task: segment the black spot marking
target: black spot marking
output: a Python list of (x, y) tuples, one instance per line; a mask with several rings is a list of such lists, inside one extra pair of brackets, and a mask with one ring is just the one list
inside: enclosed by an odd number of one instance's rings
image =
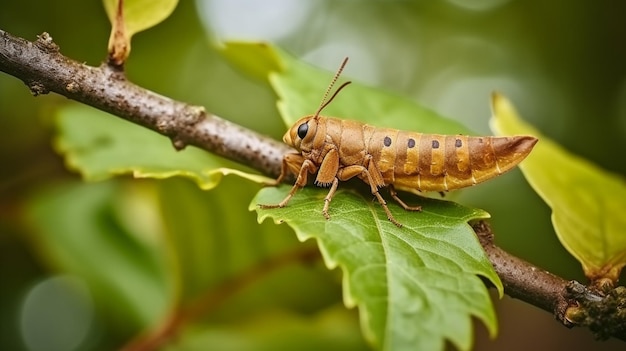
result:
[(461, 139), (456, 139), (455, 143), (455, 147), (459, 148), (462, 147), (463, 144)]
[(390, 137), (386, 136), (384, 139), (384, 146), (389, 147), (391, 145), (392, 141)]
[(439, 147), (439, 141), (437, 140), (432, 140), (432, 148), (434, 149), (438, 149)]
[(410, 138), (409, 137), (407, 145), (409, 149), (410, 148), (414, 148), (416, 144), (414, 139)]

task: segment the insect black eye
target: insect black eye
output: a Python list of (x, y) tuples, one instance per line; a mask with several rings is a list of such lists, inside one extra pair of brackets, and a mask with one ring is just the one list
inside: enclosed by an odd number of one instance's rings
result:
[(297, 131), (298, 137), (300, 137), (302, 139), (307, 135), (308, 131), (308, 124), (306, 123), (304, 123), (299, 126)]

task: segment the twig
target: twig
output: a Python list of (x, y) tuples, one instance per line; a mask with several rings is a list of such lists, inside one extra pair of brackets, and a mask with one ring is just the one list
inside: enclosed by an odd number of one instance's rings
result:
[[(135, 85), (127, 80), (119, 68), (107, 66), (92, 67), (67, 58), (59, 53), (59, 49), (46, 32), (33, 43), (0, 30), (0, 70), (21, 79), (35, 96), (53, 92), (94, 107), (153, 130), (170, 138), (176, 149), (182, 149), (187, 145), (193, 145), (235, 161), (242, 163), (271, 176), (279, 175), (282, 156), (291, 149), (283, 144), (208, 113), (203, 108), (176, 101)], [(577, 282), (569, 282), (512, 255), (494, 245), (491, 230), (485, 222), (479, 222), (473, 226), (488, 256), (504, 285), (505, 293), (554, 314), (557, 319), (566, 326), (587, 325), (593, 330), (592, 323), (585, 324), (584, 320), (577, 318), (591, 302), (603, 301), (611, 295), (600, 296)], [(626, 308), (623, 295), (616, 297), (618, 314), (623, 321)], [(626, 328), (611, 329), (607, 334), (626, 341)], [(189, 318), (181, 316), (173, 316), (171, 322), (176, 326), (180, 322), (178, 318)], [(169, 333), (170, 324), (161, 329)]]
[(569, 302), (564, 298), (568, 282), (564, 279), (537, 267), (501, 249), (493, 243), (493, 234), (489, 225), (484, 221), (479, 221), (472, 226), (496, 272), (503, 283), (507, 295), (520, 299), (544, 310), (555, 314), (558, 320), (563, 321), (563, 317)]

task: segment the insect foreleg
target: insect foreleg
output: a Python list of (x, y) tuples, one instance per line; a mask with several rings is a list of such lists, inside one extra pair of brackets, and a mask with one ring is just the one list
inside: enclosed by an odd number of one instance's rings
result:
[(394, 186), (393, 185), (389, 185), (389, 189), (391, 197), (406, 210), (409, 211), (422, 211), (421, 206), (411, 206), (407, 205), (404, 201), (399, 198), (396, 191)]
[(284, 155), (282, 162), (279, 176), (275, 180), (265, 183), (269, 186), (276, 186), (280, 184), (285, 178), (289, 173), (296, 175), (298, 175), (301, 169), (305, 159), (300, 153), (289, 153)]
[[(299, 169), (297, 178), (295, 183), (291, 189), (288, 194), (280, 203), (276, 204), (264, 205), (262, 204), (258, 205), (262, 208), (281, 208), (286, 206), (289, 201), (300, 187), (306, 186), (308, 177), (308, 173), (315, 173), (318, 168), (312, 161), (308, 160), (304, 160), (300, 169)], [(285, 159), (288, 158), (286, 154)], [(291, 153), (287, 155), (292, 155)], [(290, 167), (289, 165), (286, 166)]]

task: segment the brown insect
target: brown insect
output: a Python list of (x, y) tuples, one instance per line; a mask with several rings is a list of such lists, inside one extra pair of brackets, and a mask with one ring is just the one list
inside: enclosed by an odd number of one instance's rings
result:
[(332, 80), (317, 111), (298, 120), (283, 137), (283, 141), (300, 152), (284, 155), (280, 174), (274, 185), (279, 184), (289, 172), (297, 176), (296, 182), (288, 194), (279, 204), (259, 206), (263, 208), (285, 207), (299, 187), (306, 186), (308, 174), (316, 174), (315, 185), (329, 188), (322, 212), (326, 219), (330, 219), (328, 212), (330, 203), (337, 189), (339, 181), (346, 181), (356, 176), (370, 186), (371, 191), (383, 208), (389, 220), (399, 227), (403, 226), (393, 216), (378, 189), (388, 187), (392, 198), (406, 210), (421, 211), (421, 206), (409, 206), (397, 196), (396, 189), (411, 191), (431, 191), (442, 192), (474, 185), (495, 177), (513, 168), (528, 155), (538, 140), (533, 136), (516, 136), (506, 137), (427, 134), (373, 126), (356, 121), (320, 116), (320, 113), (349, 82), (343, 83), (327, 101), (327, 96), (347, 63), (346, 58)]

